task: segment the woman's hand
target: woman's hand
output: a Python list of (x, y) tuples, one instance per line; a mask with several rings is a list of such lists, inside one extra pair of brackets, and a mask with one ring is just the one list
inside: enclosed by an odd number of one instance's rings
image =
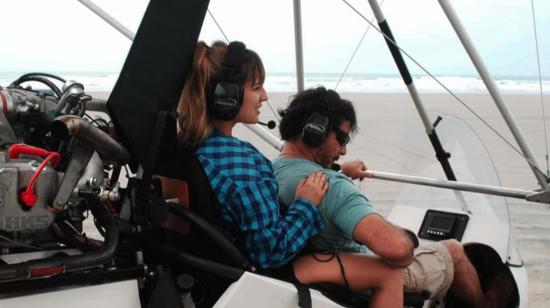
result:
[(296, 193), (295, 198), (304, 198), (308, 200), (312, 203), (318, 206), (320, 204), (329, 188), (329, 184), (324, 172), (320, 171), (311, 174), (305, 179), (300, 181), (296, 189)]
[(365, 163), (363, 161), (359, 160), (353, 160), (355, 161), (346, 162), (341, 165), (341, 172), (352, 179), (353, 180), (358, 179), (363, 180), (363, 178), (368, 177), (367, 167)]

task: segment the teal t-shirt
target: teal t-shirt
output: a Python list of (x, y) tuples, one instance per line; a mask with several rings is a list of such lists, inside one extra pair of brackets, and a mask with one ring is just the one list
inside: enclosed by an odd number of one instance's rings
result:
[(319, 208), (325, 224), (323, 231), (311, 240), (311, 244), (318, 249), (330, 251), (344, 251), (367, 252), (366, 247), (355, 242), (352, 237), (353, 230), (359, 221), (366, 216), (376, 212), (370, 202), (359, 190), (349, 178), (343, 174), (323, 167), (308, 160), (304, 159), (287, 158), (279, 157), (272, 161), (274, 171), (279, 187), (279, 198), (286, 204), (291, 204), (295, 196), (295, 190), (299, 182), (313, 172), (321, 170), (326, 174), (329, 182), (329, 190), (325, 196)]

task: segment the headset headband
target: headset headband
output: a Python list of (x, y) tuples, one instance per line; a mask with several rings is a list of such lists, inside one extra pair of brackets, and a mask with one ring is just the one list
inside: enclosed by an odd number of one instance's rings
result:
[(242, 82), (243, 73), (242, 68), (244, 60), (244, 55), (246, 50), (246, 46), (244, 43), (237, 41), (233, 41), (228, 45), (226, 54), (225, 63), (223, 68), (223, 72), (222, 81), (232, 82), (237, 83)]

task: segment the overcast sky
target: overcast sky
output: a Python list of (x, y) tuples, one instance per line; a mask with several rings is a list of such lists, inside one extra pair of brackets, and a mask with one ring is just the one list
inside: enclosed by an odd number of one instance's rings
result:
[[(57, 71), (118, 71), (122, 65), (131, 42), (96, 16), (76, 0), (0, 0), (2, 13), (0, 20), (0, 72)], [(501, 76), (537, 76), (536, 52), (531, 11), (531, 0), (451, 0), (491, 72)], [(230, 40), (241, 40), (260, 54), (269, 72), (291, 72), (295, 71), (292, 0), (212, 0), (209, 7)], [(434, 74), (474, 74), (474, 70), (436, 0), (385, 0), (382, 7), (398, 43)], [(302, 0), (305, 73), (332, 72), (341, 73), (368, 24), (340, 0)], [(376, 74), (393, 74), (397, 72), (381, 36), (371, 28), (349, 70), (353, 73)], [(143, 0), (94, 0), (97, 4), (133, 31), (136, 30), (148, 2)], [(533, 0), (535, 5), (543, 76), (550, 76), (550, 0)], [(208, 42), (224, 38), (207, 15), (201, 37)], [(367, 1), (350, 0), (351, 4), (370, 19), (372, 14)], [(409, 61), (409, 67), (413, 73), (421, 72)]]

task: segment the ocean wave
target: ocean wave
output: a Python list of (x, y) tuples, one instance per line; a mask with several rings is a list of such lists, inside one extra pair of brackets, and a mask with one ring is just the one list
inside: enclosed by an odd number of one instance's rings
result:
[[(305, 87), (309, 88), (322, 85), (328, 88), (336, 88), (339, 92), (374, 93), (404, 93), (408, 90), (399, 76), (352, 75), (344, 76), (340, 81), (340, 74), (306, 74), (305, 79)], [(546, 79), (539, 83), (539, 79), (521, 77), (513, 78), (508, 77), (504, 78), (496, 78), (495, 83), (503, 94), (517, 94), (536, 95), (540, 94), (541, 86), (543, 94), (550, 94), (550, 80)], [(119, 74), (115, 72), (75, 72), (65, 73), (56, 73), (65, 79), (78, 81), (84, 85), (87, 91), (110, 91), (114, 86)], [(452, 91), (459, 93), (488, 93), (482, 79), (475, 77), (450, 75), (437, 77), (440, 83)], [(270, 92), (295, 92), (297, 88), (296, 76), (292, 74), (275, 73), (267, 76), (265, 86), (266, 90)], [(442, 93), (447, 92), (441, 85), (429, 76), (414, 76), (414, 84), (420, 93)], [(22, 74), (13, 73), (0, 73), (0, 85), (5, 87)]]

